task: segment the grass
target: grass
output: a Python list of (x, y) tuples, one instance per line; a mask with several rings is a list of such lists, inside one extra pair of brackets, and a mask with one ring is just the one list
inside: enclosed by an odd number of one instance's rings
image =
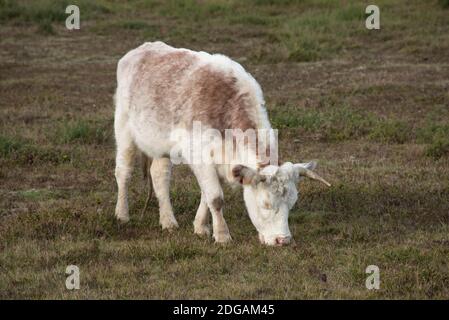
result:
[(327, 106), (323, 111), (319, 110), (303, 110), (290, 107), (283, 108), (279, 107), (272, 112), (272, 121), (275, 127), (281, 129), (298, 129), (316, 135), (322, 141), (340, 141), (367, 137), (374, 141), (386, 143), (402, 143), (411, 139), (409, 127), (403, 122), (391, 119), (385, 120), (377, 118), (374, 114), (357, 111), (346, 106), (339, 107), (335, 106)]
[(449, 139), (440, 138), (436, 138), (438, 139), (433, 140), (431, 144), (426, 147), (425, 154), (430, 157), (433, 157), (434, 159), (438, 159), (448, 154), (449, 154)]
[(39, 22), (39, 31), (44, 34), (51, 35), (55, 34), (55, 32), (52, 24), (50, 20), (42, 20), (40, 21)]
[(87, 121), (81, 120), (72, 122), (65, 122), (61, 124), (56, 133), (54, 140), (65, 144), (77, 142), (87, 144), (102, 144), (107, 142), (111, 137), (112, 133), (109, 126), (105, 126), (104, 124), (96, 123), (92, 123)]
[(421, 128), (418, 133), (418, 139), (422, 142), (427, 143), (425, 151), (426, 155), (435, 159), (439, 159), (445, 155), (449, 154), (449, 127), (446, 123), (442, 125), (430, 123), (425, 127)]
[[(296, 18), (287, 20), (282, 24), (280, 35), (281, 43), (288, 51), (288, 59), (292, 61), (301, 62), (313, 61), (322, 59), (331, 55), (334, 56), (340, 52), (344, 44), (352, 34), (352, 30), (357, 29), (355, 25), (363, 23), (363, 7), (358, 5), (351, 6), (340, 9), (329, 10), (314, 10), (306, 11), (301, 15)], [(339, 32), (338, 37), (334, 36), (330, 30), (338, 28)]]
[(144, 21), (136, 20), (132, 20), (128, 21), (125, 21), (118, 26), (125, 29), (133, 30), (136, 30), (145, 29), (149, 27), (148, 23)]
[(16, 138), (12, 138), (4, 136), (0, 136), (0, 154), (2, 157), (6, 157), (25, 148), (25, 146), (24, 142)]
[(72, 153), (65, 152), (56, 148), (36, 146), (21, 138), (5, 136), (0, 136), (0, 155), (3, 160), (8, 160), (13, 163), (18, 164), (36, 165), (44, 163), (53, 164), (58, 164), (72, 161), (76, 155)]
[(47, 189), (30, 189), (28, 190), (23, 190), (18, 193), (20, 196), (28, 200), (37, 201), (42, 200), (46, 200), (54, 198), (59, 196), (61, 195), (57, 192)]
[(448, 153), (449, 137), (449, 126), (430, 123), (421, 127), (415, 132), (410, 124), (402, 120), (396, 119), (383, 119), (370, 112), (362, 112), (346, 106), (336, 106), (331, 104), (327, 104), (324, 109), (305, 110), (288, 106), (279, 106), (273, 109), (270, 114), (273, 126), (283, 131), (293, 130), (295, 132), (310, 134), (314, 135), (317, 140), (331, 142), (366, 138), (374, 142), (402, 144), (408, 142), (415, 142), (425, 144), (424, 154), (437, 159)]
[[(169, 1), (155, 0), (115, 1), (73, 1), (81, 7), (81, 29), (69, 33), (64, 26), (66, 1), (0, 1), (0, 74), (0, 257), (0, 299), (24, 298), (57, 299), (159, 298), (308, 299), (312, 298), (387, 299), (445, 299), (449, 298), (448, 235), (449, 122), (447, 84), (447, 62), (449, 22), (444, 1), (377, 1), (381, 14), (381, 31), (367, 31), (364, 26), (364, 6), (358, 1), (346, 1), (344, 5), (332, 0), (251, 0)], [(282, 248), (260, 246), (255, 229), (247, 216), (240, 189), (225, 188), (225, 214), (234, 242), (227, 246), (215, 245), (211, 239), (199, 238), (193, 234), (192, 220), (200, 200), (200, 190), (188, 167), (174, 167), (171, 197), (180, 229), (170, 234), (159, 229), (157, 201), (153, 198), (146, 213), (142, 214), (146, 191), (139, 169), (134, 174), (129, 189), (131, 221), (126, 225), (117, 224), (113, 217), (117, 187), (113, 176), (115, 151), (112, 126), (116, 63), (123, 54), (145, 41), (158, 39), (177, 46), (226, 54), (237, 60), (261, 82), (272, 125), (280, 131), (280, 156), (285, 161), (319, 160), (318, 172), (334, 185), (326, 189), (312, 182), (299, 183), (300, 199), (290, 213), (289, 226), (298, 245)], [(69, 291), (65, 288), (65, 270), (68, 264), (80, 266), (81, 290)], [(381, 271), (381, 290), (365, 289), (365, 268), (374, 263)]]
[(410, 139), (410, 135), (411, 129), (408, 124), (399, 120), (395, 120), (389, 119), (385, 121), (380, 121), (370, 130), (369, 137), (375, 141), (386, 143), (404, 143)]
[(442, 8), (446, 9), (449, 8), (449, 1), (447, 0), (439, 0), (439, 4), (440, 4)]

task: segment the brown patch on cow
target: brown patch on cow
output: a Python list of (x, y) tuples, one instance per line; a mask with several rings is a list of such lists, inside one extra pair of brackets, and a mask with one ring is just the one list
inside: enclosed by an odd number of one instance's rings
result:
[(224, 200), (220, 197), (219, 197), (212, 199), (212, 204), (213, 208), (214, 208), (218, 211), (220, 211), (222, 208), (224, 204)]
[(182, 85), (188, 75), (187, 70), (192, 67), (198, 58), (188, 51), (176, 50), (165, 52), (159, 52), (156, 50), (145, 50), (136, 67), (131, 88), (133, 88), (133, 92), (131, 92), (131, 106), (135, 106), (144, 105), (154, 110), (158, 120), (166, 122), (167, 124), (179, 122), (181, 117), (185, 115), (185, 111), (181, 110), (184, 106), (183, 101), (186, 97), (181, 97)]
[[(248, 91), (241, 91), (238, 85), (238, 81), (232, 73), (227, 73), (221, 70), (215, 70), (209, 65), (205, 65), (194, 72), (191, 87), (187, 90), (193, 93), (192, 103), (193, 121), (199, 121), (203, 124), (219, 130), (224, 138), (226, 129), (240, 129), (244, 134), (247, 129), (258, 129), (258, 124), (253, 117), (257, 113), (256, 109), (258, 107)], [(253, 150), (257, 155), (259, 151), (258, 145), (259, 141), (257, 134), (255, 143), (251, 143), (245, 135), (243, 143)], [(233, 152), (235, 155), (237, 141), (234, 135), (233, 142)]]
[(252, 105), (248, 92), (240, 92), (237, 83), (237, 79), (231, 74), (226, 74), (222, 71), (214, 70), (209, 64), (200, 68), (194, 73), (190, 91), (194, 93), (192, 108), (193, 114), (193, 121), (199, 121), (212, 127), (223, 133), (225, 129), (240, 129), (244, 131), (248, 129), (257, 129), (257, 124), (249, 115), (249, 109), (257, 107)]

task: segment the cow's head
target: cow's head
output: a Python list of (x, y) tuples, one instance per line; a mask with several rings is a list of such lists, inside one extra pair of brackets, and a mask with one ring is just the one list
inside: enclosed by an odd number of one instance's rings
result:
[(272, 245), (284, 245), (289, 244), (292, 239), (288, 223), (288, 218), (289, 212), (296, 202), (298, 198), (298, 193), (296, 185), (302, 177), (308, 177), (322, 182), (329, 186), (329, 183), (312, 171), (316, 166), (316, 162), (294, 164), (287, 162), (280, 166), (269, 165), (258, 171), (245, 166), (239, 165), (235, 166), (232, 171), (233, 177), (244, 187), (244, 198), (248, 213), (252, 222), (259, 233), (259, 239), (263, 244)]

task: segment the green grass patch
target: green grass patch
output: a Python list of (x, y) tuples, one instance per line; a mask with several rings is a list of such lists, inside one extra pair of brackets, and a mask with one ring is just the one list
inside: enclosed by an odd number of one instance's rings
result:
[(42, 20), (38, 22), (39, 32), (45, 35), (51, 35), (55, 34), (55, 30), (54, 29), (51, 21), (49, 20)]
[(5, 159), (8, 159), (20, 164), (26, 164), (45, 163), (58, 164), (72, 161), (74, 154), (50, 147), (33, 145), (31, 142), (19, 137), (15, 137), (0, 135), (0, 156)]
[(60, 125), (56, 132), (55, 140), (60, 143), (69, 143), (96, 144), (102, 144), (106, 143), (111, 140), (112, 135), (112, 131), (111, 126), (107, 124), (103, 124), (95, 122), (90, 122), (83, 120), (74, 121), (64, 122)]
[(43, 200), (47, 200), (57, 198), (61, 196), (61, 193), (54, 190), (46, 189), (31, 189), (27, 190), (23, 190), (18, 192), (19, 196), (23, 197), (25, 199), (35, 201)]
[[(103, 21), (105, 22), (95, 24), (95, 26), (92, 26), (92, 29), (95, 33), (103, 35), (110, 35), (111, 31), (115, 32), (120, 31), (129, 31), (138, 33), (146, 39), (161, 39), (163, 38), (160, 32), (160, 26), (152, 24), (147, 21), (143, 20), (125, 19), (126, 20)], [(173, 32), (172, 30), (169, 32)]]
[[(354, 34), (355, 30), (361, 30), (364, 14), (362, 6), (358, 5), (351, 5), (338, 8), (320, 8), (301, 11), (295, 16), (285, 20), (278, 29), (278, 32), (281, 44), (287, 51), (287, 59), (291, 61), (304, 62), (319, 60), (339, 53), (344, 46)], [(338, 29), (338, 35), (334, 32)]]
[(418, 129), (417, 136), (418, 143), (419, 142), (427, 144), (425, 150), (425, 154), (431, 158), (438, 159), (448, 154), (449, 154), (449, 124), (441, 124), (429, 123), (428, 125), (422, 128)]
[(0, 155), (3, 157), (8, 157), (15, 153), (20, 151), (26, 148), (26, 145), (24, 141), (15, 137), (11, 137), (3, 136), (0, 135)]
[(363, 114), (345, 106), (343, 107), (334, 107), (324, 110), (309, 110), (297, 109), (290, 107), (281, 107), (276, 109), (270, 110), (270, 117), (274, 127), (278, 129), (299, 128), (307, 132), (318, 134), (321, 140), (334, 141), (338, 141), (356, 138), (364, 136), (369, 133), (375, 121), (374, 116)]
[(257, 15), (241, 14), (243, 15), (238, 15), (230, 17), (229, 22), (233, 24), (239, 24), (251, 26), (265, 26), (271, 24), (273, 20), (268, 18), (270, 17), (266, 17)]
[(439, 0), (438, 2), (442, 8), (447, 9), (449, 8), (449, 0)]
[(184, 21), (194, 21), (196, 22), (208, 20), (212, 18), (227, 16), (232, 13), (232, 3), (230, 2), (215, 0), (207, 1), (185, 0), (178, 1), (176, 0), (168, 0), (164, 1), (164, 5), (159, 9), (159, 13), (165, 16), (181, 19)]
[(438, 159), (444, 156), (449, 154), (449, 138), (437, 138), (433, 140), (431, 144), (426, 147), (425, 152), (426, 155), (435, 159)]
[(401, 144), (412, 141), (419, 143), (427, 144), (425, 154), (434, 158), (439, 158), (449, 153), (449, 125), (445, 124), (429, 124), (421, 128), (415, 129), (407, 122), (397, 119), (386, 118), (386, 119), (380, 118), (372, 113), (359, 111), (346, 106), (340, 107), (331, 104), (326, 105), (324, 109), (302, 109), (289, 106), (281, 106), (270, 109), (270, 118), (274, 128), (281, 129), (299, 129), (314, 135), (322, 141), (340, 141), (365, 138), (376, 142)]
[(388, 119), (383, 121), (379, 121), (370, 129), (369, 138), (375, 141), (386, 143), (403, 143), (410, 139), (410, 135), (411, 129), (404, 121)]
[(418, 142), (425, 143), (431, 143), (436, 139), (440, 139), (449, 138), (449, 124), (428, 123), (425, 127), (418, 129), (417, 134), (417, 138)]
[(146, 21), (136, 20), (124, 20), (126, 21), (121, 21), (118, 25), (118, 27), (125, 29), (132, 30), (139, 30), (146, 29), (151, 27)]
[(336, 16), (337, 19), (343, 21), (363, 21), (365, 17), (365, 7), (361, 5), (351, 5), (347, 6), (343, 6), (337, 11)]

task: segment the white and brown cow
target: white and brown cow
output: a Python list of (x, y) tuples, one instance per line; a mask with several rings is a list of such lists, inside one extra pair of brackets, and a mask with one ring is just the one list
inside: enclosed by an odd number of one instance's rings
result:
[[(115, 132), (117, 147), (115, 174), (118, 186), (118, 197), (115, 214), (121, 222), (129, 221), (127, 187), (136, 154), (141, 153), (152, 160), (150, 170), (154, 190), (159, 202), (160, 222), (163, 229), (178, 228), (169, 197), (169, 186), (172, 162), (169, 156), (176, 143), (172, 138), (172, 134), (176, 129), (191, 130), (194, 122), (198, 121), (205, 127), (217, 129), (221, 132), (227, 129), (271, 129), (264, 105), (262, 92), (257, 82), (241, 65), (222, 55), (173, 48), (161, 42), (153, 42), (144, 44), (126, 54), (118, 63), (115, 120)], [(191, 163), (190, 166), (198, 181), (201, 191), (201, 201), (194, 220), (194, 233), (202, 235), (210, 235), (209, 212), (212, 216), (213, 235), (216, 242), (228, 242), (231, 237), (223, 215), (223, 193), (219, 179), (243, 186), (245, 203), (251, 220), (259, 233), (260, 242), (271, 245), (281, 245), (290, 243), (291, 235), (288, 225), (288, 215), (298, 196), (296, 185), (302, 175), (327, 183), (312, 171), (316, 163), (297, 164), (285, 163), (280, 166), (263, 164), (256, 149), (249, 148), (249, 156), (243, 164), (239, 157), (234, 157), (227, 163)]]

